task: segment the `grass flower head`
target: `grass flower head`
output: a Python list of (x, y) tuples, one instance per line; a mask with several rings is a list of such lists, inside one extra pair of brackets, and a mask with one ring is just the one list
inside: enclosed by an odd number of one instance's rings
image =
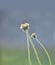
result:
[(36, 33), (32, 33), (31, 36), (31, 37), (35, 39), (36, 37), (37, 39), (37, 37)]
[(25, 31), (29, 29), (29, 24), (27, 23), (22, 24), (20, 25), (20, 29), (22, 29), (22, 31)]

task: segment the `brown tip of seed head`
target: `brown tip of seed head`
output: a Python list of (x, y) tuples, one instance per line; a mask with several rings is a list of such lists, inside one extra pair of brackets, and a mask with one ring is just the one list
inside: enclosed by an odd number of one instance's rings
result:
[(25, 31), (29, 29), (29, 24), (27, 23), (22, 24), (20, 26), (20, 30), (21, 28), (24, 32)]
[(32, 38), (36, 38), (36, 36), (37, 38), (36, 33), (32, 33), (31, 36)]

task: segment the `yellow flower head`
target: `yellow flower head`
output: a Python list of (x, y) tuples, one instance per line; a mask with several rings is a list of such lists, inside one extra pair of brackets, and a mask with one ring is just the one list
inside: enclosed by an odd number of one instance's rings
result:
[(29, 24), (27, 23), (22, 24), (20, 26), (20, 30), (21, 28), (24, 32), (25, 31), (29, 29)]
[(36, 33), (32, 33), (31, 36), (33, 38), (37, 38)]

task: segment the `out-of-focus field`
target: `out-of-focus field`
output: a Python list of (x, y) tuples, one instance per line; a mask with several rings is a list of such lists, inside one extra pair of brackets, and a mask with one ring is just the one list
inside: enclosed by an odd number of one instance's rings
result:
[[(22, 48), (14, 49), (2, 48), (0, 51), (0, 65), (29, 65), (28, 61), (27, 52), (27, 48)], [(49, 64), (46, 54), (45, 54), (42, 49), (41, 49), (38, 50), (39, 52), (40, 59), (42, 63), (42, 65), (49, 65)], [(55, 65), (55, 48), (52, 48), (49, 50), (48, 51), (51, 57), (52, 61), (52, 65)], [(36, 59), (33, 49), (31, 47), (31, 55), (32, 65), (39, 65)], [(42, 50), (41, 52), (40, 50), (41, 50)]]

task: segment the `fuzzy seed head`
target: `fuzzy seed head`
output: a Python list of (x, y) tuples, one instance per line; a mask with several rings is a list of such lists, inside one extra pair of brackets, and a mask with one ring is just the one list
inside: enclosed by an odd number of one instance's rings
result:
[(36, 38), (36, 36), (37, 38), (36, 33), (32, 33), (31, 36), (32, 38)]
[(24, 32), (25, 31), (29, 29), (29, 24), (27, 23), (22, 24), (20, 26), (20, 30), (21, 28)]

